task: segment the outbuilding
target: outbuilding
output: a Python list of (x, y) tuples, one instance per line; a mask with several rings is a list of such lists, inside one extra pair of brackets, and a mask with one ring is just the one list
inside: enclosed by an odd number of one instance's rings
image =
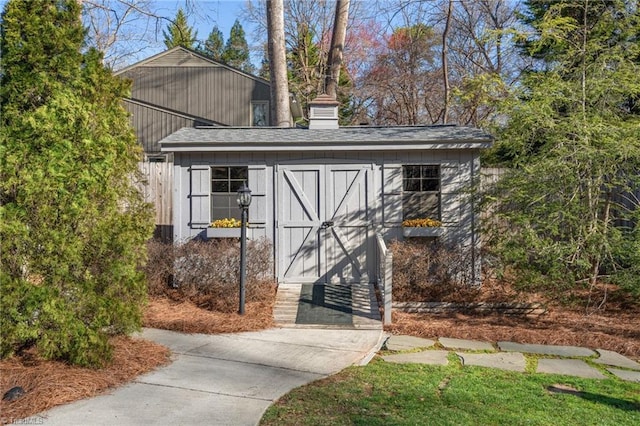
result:
[[(480, 177), (480, 151), (491, 146), (492, 136), (479, 129), (454, 126), (338, 127), (337, 102), (320, 99), (311, 105), (309, 128), (256, 128), (202, 127), (181, 129), (161, 141), (161, 151), (174, 154), (173, 218), (175, 243), (195, 238), (213, 238), (222, 236), (219, 229), (210, 227), (214, 220), (240, 216), (235, 193), (244, 182), (251, 189), (253, 198), (249, 211), (249, 239), (266, 238), (273, 243), (274, 275), (279, 283), (349, 284), (375, 282), (378, 269), (376, 252), (377, 236), (386, 241), (414, 237), (437, 239), (469, 251), (471, 273), (478, 282), (480, 278), (479, 239), (477, 233), (477, 222), (469, 189)], [(403, 228), (403, 220), (429, 218), (441, 222), (441, 226), (421, 229)]]

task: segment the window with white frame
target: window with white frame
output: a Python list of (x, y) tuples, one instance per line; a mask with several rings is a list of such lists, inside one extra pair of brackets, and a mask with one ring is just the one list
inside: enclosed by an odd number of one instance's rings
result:
[(227, 218), (232, 218), (241, 219), (241, 212), (237, 202), (237, 191), (241, 188), (243, 183), (248, 184), (248, 167), (244, 166), (215, 166), (211, 168), (211, 212), (212, 216), (211, 221)]
[(261, 127), (269, 125), (269, 101), (251, 101), (251, 125), (254, 127)]
[(440, 165), (403, 165), (403, 220), (428, 218), (440, 220), (440, 194), (441, 188), (440, 169)]

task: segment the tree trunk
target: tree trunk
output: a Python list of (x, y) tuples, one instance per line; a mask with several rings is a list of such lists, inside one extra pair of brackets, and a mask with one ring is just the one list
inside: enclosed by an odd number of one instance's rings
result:
[(443, 124), (447, 124), (448, 120), (449, 109), (450, 87), (448, 72), (448, 36), (453, 9), (453, 0), (449, 0), (445, 26), (442, 37), (442, 71), (443, 69), (444, 96), (443, 119), (442, 117)]
[(346, 28), (348, 20), (349, 4), (351, 0), (337, 0), (336, 5), (336, 11), (328, 62), (327, 69), (328, 70), (325, 81), (325, 93), (337, 100), (337, 91), (340, 69), (342, 65), (343, 54), (346, 35)]
[(279, 127), (290, 127), (291, 113), (290, 114), (289, 93), (287, 75), (287, 69), (285, 49), (284, 24), (284, 13), (283, 0), (267, 0), (268, 45), (270, 69), (271, 95), (271, 115), (270, 119), (271, 125)]

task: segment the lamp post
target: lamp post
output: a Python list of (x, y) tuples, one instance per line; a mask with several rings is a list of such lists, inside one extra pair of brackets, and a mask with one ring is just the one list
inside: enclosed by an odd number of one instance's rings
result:
[(246, 233), (248, 213), (248, 209), (251, 203), (251, 191), (244, 182), (242, 186), (237, 193), (237, 201), (241, 211), (241, 227), (240, 248), (241, 252), (240, 259), (240, 279), (239, 302), (239, 314), (244, 316), (245, 310), (245, 295), (246, 273)]

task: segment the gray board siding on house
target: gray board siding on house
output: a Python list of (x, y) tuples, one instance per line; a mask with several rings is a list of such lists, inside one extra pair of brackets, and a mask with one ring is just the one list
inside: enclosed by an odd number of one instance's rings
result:
[(209, 66), (195, 67), (167, 66), (155, 67), (143, 66), (123, 72), (121, 76), (135, 80), (130, 98), (150, 104), (232, 126), (250, 126), (250, 109), (252, 100), (269, 101), (269, 88), (268, 84), (220, 66), (216, 67)]
[(258, 150), (275, 151), (320, 150), (324, 149), (341, 150), (389, 150), (412, 149), (476, 149), (489, 148), (493, 140), (492, 136), (479, 129), (453, 126), (426, 126), (380, 127), (357, 126), (335, 129), (267, 128), (183, 128), (160, 141), (163, 152), (231, 150), (240, 152)]
[(124, 106), (131, 115), (131, 123), (136, 132), (137, 139), (147, 154), (156, 154), (161, 152), (160, 148), (159, 141), (180, 129), (186, 127), (192, 127), (200, 125), (216, 125), (217, 123), (197, 117), (189, 116), (150, 105), (128, 99), (124, 99)]

